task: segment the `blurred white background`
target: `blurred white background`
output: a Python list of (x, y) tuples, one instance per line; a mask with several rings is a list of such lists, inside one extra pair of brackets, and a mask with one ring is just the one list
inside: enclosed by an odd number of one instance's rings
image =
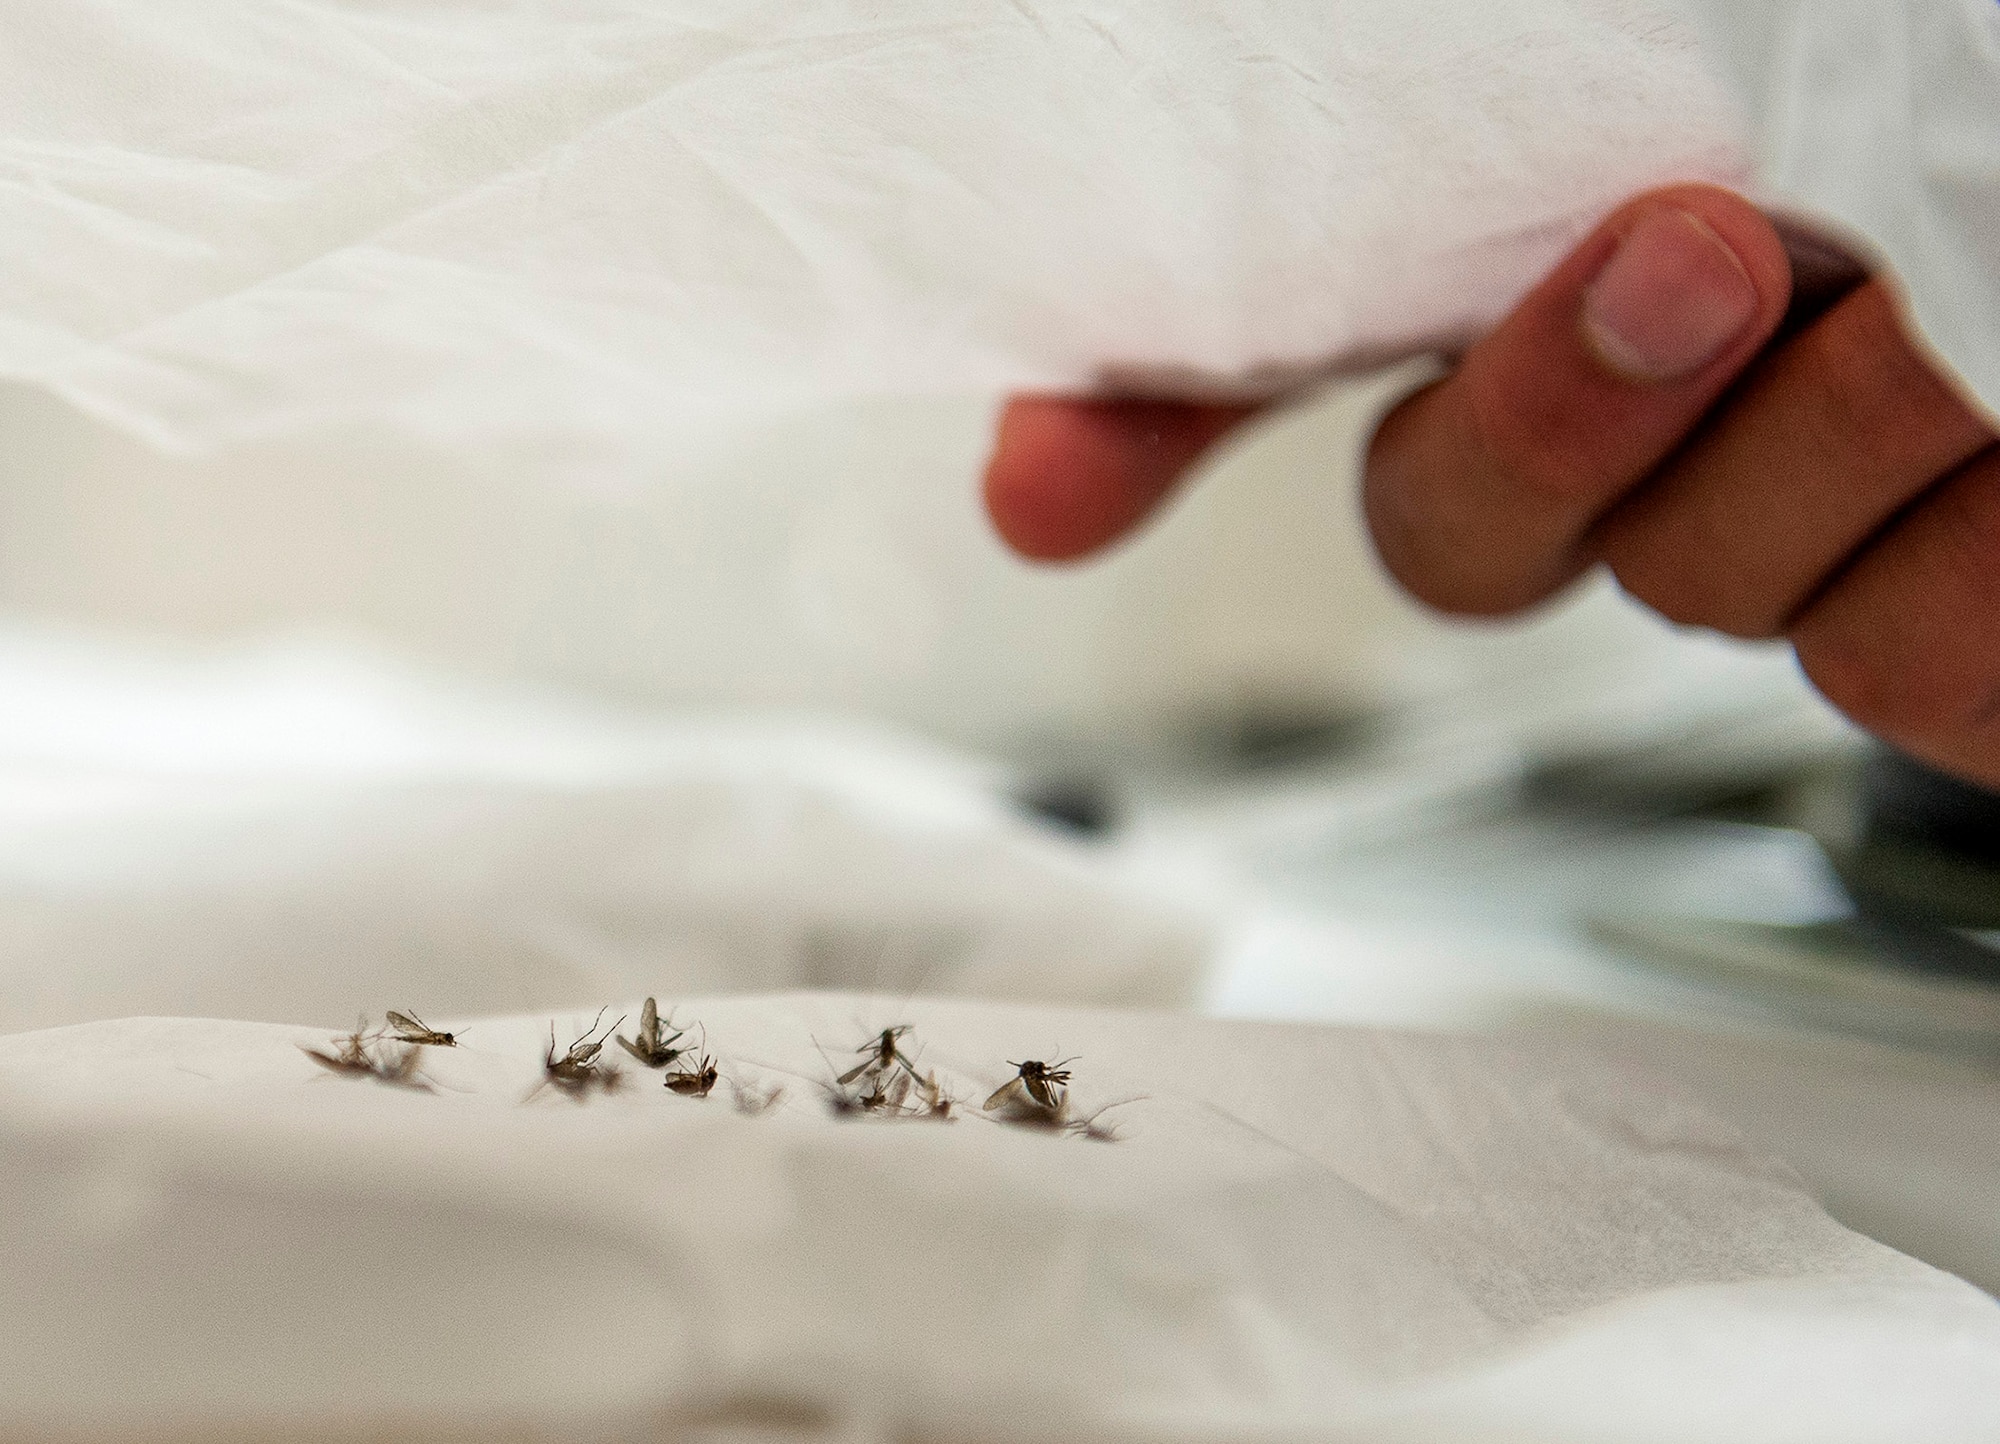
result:
[(549, 683), (651, 704), (804, 704), (862, 711), (979, 745), (1074, 728), (1128, 727), (1250, 695), (1348, 706), (1390, 691), (1437, 627), (1392, 593), (1374, 567), (1354, 520), (1353, 459), (1377, 392), (1357, 387), (1294, 409), (1234, 447), (1165, 521), (1100, 565), (1032, 569), (1002, 552), (979, 510), (978, 475), (993, 415), (988, 402), (891, 402), (737, 419), (691, 441), (674, 470), (622, 478), (572, 477), (540, 456), (441, 454), (395, 436), (324, 435), (197, 458), (169, 458), (26, 389), (1, 393), (0, 604), (15, 613), (86, 627), (207, 641), (300, 627), (354, 632), (460, 672)]

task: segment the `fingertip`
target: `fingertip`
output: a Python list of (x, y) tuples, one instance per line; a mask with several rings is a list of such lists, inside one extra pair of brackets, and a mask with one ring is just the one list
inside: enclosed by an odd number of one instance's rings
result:
[(1793, 279), (1790, 259), (1778, 228), (1760, 207), (1737, 191), (1711, 184), (1702, 183), (1671, 186), (1646, 193), (1621, 210), (1620, 215), (1654, 206), (1668, 206), (1690, 214), (1714, 232), (1730, 248), (1758, 290), (1764, 314), (1776, 322), (1790, 303)]
[(1062, 562), (1089, 557), (1135, 529), (1162, 502), (1201, 453), (1249, 414), (1252, 408), (1167, 402), (1082, 400), (1058, 397), (1022, 397), (1011, 400), (1001, 414), (993, 453), (984, 476), (984, 500), (995, 530), (1011, 549), (1031, 561)]
[(1063, 561), (1082, 555), (1089, 549), (1074, 518), (1071, 491), (1082, 472), (1095, 469), (1095, 460), (1081, 448), (1085, 430), (1074, 415), (1077, 403), (1051, 397), (1020, 397), (1009, 400), (1001, 412), (983, 486), (984, 503), (996, 532), (1013, 551), (1031, 561)]

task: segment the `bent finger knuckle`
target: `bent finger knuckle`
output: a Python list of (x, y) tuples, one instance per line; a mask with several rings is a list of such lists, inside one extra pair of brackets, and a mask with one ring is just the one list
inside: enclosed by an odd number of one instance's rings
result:
[(1878, 467), (1893, 466), (1915, 436), (1948, 452), (1985, 430), (1909, 339), (1891, 294), (1880, 282), (1870, 282), (1841, 303), (1834, 315), (1803, 337), (1807, 363), (1800, 370), (1814, 390), (1824, 422), (1859, 451), (1858, 462)]
[(1923, 667), (1892, 648), (1882, 648), (1852, 625), (1834, 624), (1803, 627), (1791, 638), (1802, 672), (1834, 708), (1866, 731), (1885, 737), (1905, 740), (1935, 736), (1953, 729), (1960, 710), (1932, 684)]
[(1629, 525), (1613, 520), (1599, 530), (1597, 553), (1626, 595), (1678, 626), (1700, 628), (1743, 639), (1762, 639), (1778, 635), (1783, 623), (1727, 565), (1720, 564), (1718, 550), (1682, 528), (1664, 525)]

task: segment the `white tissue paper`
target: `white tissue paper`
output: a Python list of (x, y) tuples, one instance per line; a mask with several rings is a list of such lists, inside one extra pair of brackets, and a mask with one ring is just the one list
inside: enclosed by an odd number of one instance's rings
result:
[(456, 442), (536, 442), (553, 459), (659, 457), (700, 423), (828, 396), (1095, 387), (1263, 395), (1312, 376), (1462, 343), (1488, 326), (1614, 203), (1653, 184), (1692, 179), (1744, 185), (1898, 274), (1928, 338), (1977, 395), (2000, 408), (2000, 18), (1988, 0), (1284, 0), (912, 0), (886, 9), (849, 0), (719, 0), (386, 4), (339, 0), (159, 7), (107, 0), (32, 0), (0, 11), (0, 375), (37, 383), (164, 446), (186, 447), (363, 422)]
[[(463, 1033), (456, 1047), (424, 1049), (417, 1092), (322, 1070), (299, 1050), (330, 1045), (322, 1029), (137, 1018), (0, 1039), (0, 1378), (0, 1439), (561, 1439), (1247, 1441), (1433, 1441), (1631, 1444), (1980, 1444), (2000, 1436), (2000, 1305), (1962, 1283), (1843, 1229), (1723, 1124), (1588, 1055), (1376, 1032), (861, 996), (793, 995), (680, 1003), (722, 1076), (706, 1099), (676, 1096), (613, 1043), (625, 1086), (578, 1102), (536, 1082), (553, 1025), (558, 1052), (592, 1023), (593, 1008), (515, 1019), (426, 1019)], [(960, 1102), (951, 1121), (833, 1117), (822, 1086), (877, 1029), (914, 1023), (901, 1045)], [(1071, 1114), (1110, 1138), (1001, 1125), (979, 1110), (1018, 1060), (1071, 1056)]]
[(1739, 117), (1690, 32), (1666, 6), (1626, 0), (1177, 0), (904, 0), (615, 0), (380, 4), (345, 0), (152, 6), (104, 0), (35, 0), (0, 9), (0, 369), (171, 446), (364, 420), (459, 442), (536, 438), (554, 453), (654, 451), (699, 420), (805, 397), (1106, 386), (1261, 394), (1311, 375), (1462, 342), (1489, 324), (1603, 212), (1633, 190), (1676, 179), (1745, 180)]

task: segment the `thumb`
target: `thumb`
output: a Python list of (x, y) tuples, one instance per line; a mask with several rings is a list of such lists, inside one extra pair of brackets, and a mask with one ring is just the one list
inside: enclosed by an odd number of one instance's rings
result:
[(1584, 540), (1593, 522), (1672, 453), (1773, 335), (1791, 299), (1791, 271), (1780, 237), (1759, 210), (1735, 193), (1711, 186), (1680, 186), (1642, 196), (1617, 210), (1491, 333), (1471, 348), (1454, 374), (1403, 402), (1383, 420), (1370, 448), (1363, 496), (1368, 520), (1384, 564), (1410, 592), (1445, 611), (1496, 615), (1532, 605), (1575, 578), (1591, 562)]

